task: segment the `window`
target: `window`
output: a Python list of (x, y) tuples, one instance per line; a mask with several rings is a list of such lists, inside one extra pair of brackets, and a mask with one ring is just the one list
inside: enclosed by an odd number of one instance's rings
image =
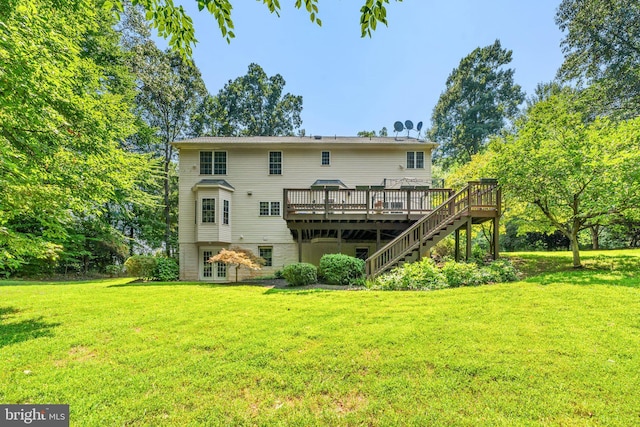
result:
[(229, 223), (230, 204), (228, 200), (223, 200), (223, 224), (228, 225)]
[(212, 152), (208, 151), (210, 152), (200, 152), (200, 174), (203, 175), (211, 175), (212, 173)]
[(216, 263), (217, 267), (217, 271), (216, 271), (218, 279), (219, 278), (226, 278), (227, 276), (227, 265), (223, 263)]
[(222, 151), (210, 152), (212, 151), (201, 151), (200, 154), (200, 174), (203, 175), (226, 175), (227, 153)]
[(282, 152), (269, 152), (269, 175), (282, 175)]
[(213, 273), (213, 264), (207, 261), (213, 256), (213, 252), (211, 251), (203, 251), (203, 277), (212, 277)]
[(215, 199), (211, 198), (202, 198), (202, 223), (215, 223)]
[(322, 151), (321, 156), (321, 164), (322, 166), (326, 166), (330, 165), (330, 152), (328, 151)]
[(424, 167), (424, 152), (407, 152), (407, 169), (423, 169)]
[(219, 151), (214, 152), (213, 165), (213, 171), (215, 175), (226, 175), (227, 171), (227, 152)]
[(264, 265), (265, 267), (269, 267), (273, 265), (272, 259), (273, 253), (273, 249), (272, 245), (267, 247), (259, 247), (259, 256), (265, 260), (265, 264)]
[(259, 211), (259, 215), (262, 216), (279, 216), (280, 214), (280, 202), (260, 202)]
[(359, 259), (366, 260), (369, 256), (369, 249), (366, 247), (356, 247), (355, 252), (355, 257)]

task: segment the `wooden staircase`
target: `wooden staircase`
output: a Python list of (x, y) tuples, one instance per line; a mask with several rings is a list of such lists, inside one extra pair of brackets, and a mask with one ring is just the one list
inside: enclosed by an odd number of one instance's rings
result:
[(453, 195), (434, 210), (420, 219), (400, 235), (379, 250), (372, 254), (366, 261), (366, 271), (367, 277), (372, 277), (389, 270), (404, 263), (418, 260), (427, 254), (430, 249), (447, 236), (459, 229), (472, 223), (480, 223), (492, 219), (497, 222), (500, 215), (501, 205), (501, 192), (495, 180), (469, 182), (462, 190)]

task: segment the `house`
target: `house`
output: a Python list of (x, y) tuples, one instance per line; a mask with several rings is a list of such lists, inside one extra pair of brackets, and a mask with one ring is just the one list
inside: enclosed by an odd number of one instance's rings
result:
[[(436, 144), (411, 138), (377, 137), (317, 137), (203, 137), (173, 142), (179, 153), (179, 223), (180, 279), (185, 280), (216, 281), (225, 282), (232, 276), (224, 264), (211, 264), (206, 261), (221, 249), (236, 246), (249, 249), (267, 261), (260, 275), (271, 274), (289, 264), (301, 261), (317, 264), (322, 254), (339, 252), (365, 259), (445, 201), (452, 194), (449, 190), (432, 187), (431, 156)], [(253, 273), (240, 269), (241, 279)]]

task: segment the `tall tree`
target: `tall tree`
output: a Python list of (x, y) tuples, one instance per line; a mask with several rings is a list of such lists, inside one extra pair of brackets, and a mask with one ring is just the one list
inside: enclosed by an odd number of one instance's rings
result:
[(136, 78), (138, 92), (135, 99), (136, 105), (136, 112), (145, 125), (138, 127), (145, 130), (129, 140), (128, 149), (151, 154), (162, 163), (161, 189), (162, 213), (164, 220), (164, 248), (167, 256), (173, 256), (175, 251), (175, 237), (177, 230), (176, 210), (171, 195), (176, 191), (173, 141), (185, 136), (189, 128), (189, 120), (196, 108), (207, 97), (207, 91), (199, 71), (193, 63), (184, 59), (178, 53), (170, 51), (162, 52), (150, 38), (150, 33), (146, 23), (141, 19), (139, 11), (135, 7), (127, 8), (122, 30), (124, 46), (129, 50), (129, 66)]
[(566, 90), (534, 105), (517, 125), (517, 132), (507, 137), (505, 143), (491, 144), (498, 151), (492, 160), (492, 167), (509, 198), (524, 204), (527, 218), (562, 232), (571, 242), (574, 267), (581, 267), (578, 240), (578, 234), (599, 224), (607, 217), (620, 215), (636, 207), (640, 202), (640, 118), (616, 123), (607, 118), (599, 118), (591, 122), (587, 107), (575, 92)]
[(636, 0), (563, 0), (557, 10), (556, 23), (566, 35), (561, 44), (566, 59), (558, 73), (561, 78), (592, 86), (594, 93), (591, 103), (599, 108), (597, 114), (605, 114), (623, 118), (640, 116), (640, 3)]
[[(169, 45), (184, 58), (191, 56), (192, 48), (196, 41), (192, 20), (185, 12), (183, 6), (175, 6), (172, 0), (132, 0), (133, 5), (139, 5), (146, 10), (146, 17), (162, 37), (169, 38)], [(232, 16), (232, 0), (197, 0), (199, 11), (206, 9), (214, 17), (223, 37), (229, 42), (235, 37)], [(386, 5), (390, 0), (366, 0), (360, 9), (361, 37), (371, 36), (371, 32), (376, 29), (378, 22), (387, 26)], [(295, 0), (294, 6), (299, 9), (304, 7), (309, 16), (311, 22), (321, 26), (322, 22), (319, 16), (318, 0)], [(118, 13), (124, 11), (124, 4), (127, 0), (107, 0), (103, 3), (105, 8), (114, 10)], [(278, 15), (281, 9), (279, 0), (262, 0), (263, 4), (268, 8), (269, 12)], [(403, 0), (395, 0), (399, 3)]]
[(515, 118), (518, 108), (525, 98), (520, 86), (514, 83), (514, 69), (504, 68), (512, 60), (512, 51), (502, 48), (499, 39), (491, 45), (476, 49), (460, 61), (459, 66), (453, 70), (447, 79), (445, 91), (441, 95), (432, 113), (432, 126), (428, 134), (431, 139), (441, 143), (437, 155), (446, 167), (456, 163), (467, 163), (473, 154), (478, 153), (484, 146), (489, 136), (497, 134), (504, 126), (506, 121)]
[(135, 130), (132, 109), (132, 80), (123, 64), (117, 41), (118, 37), (111, 28), (114, 19), (93, 1), (54, 4), (40, 0), (16, 0), (0, 6), (0, 183), (0, 271), (11, 272), (33, 259), (57, 259), (64, 250), (69, 237), (69, 225), (79, 219), (88, 219), (104, 215), (104, 205), (111, 200), (145, 200), (145, 195), (137, 190), (137, 186), (150, 165), (147, 157), (123, 152), (118, 145)]
[(294, 135), (295, 131), (301, 126), (302, 96), (296, 96), (289, 93), (283, 94), (284, 87), (286, 83), (283, 77), (279, 74), (269, 77), (258, 64), (253, 63), (249, 65), (247, 74), (228, 82), (218, 93), (215, 97), (207, 97), (200, 104), (191, 118), (192, 125), (190, 130), (191, 136), (277, 136)]

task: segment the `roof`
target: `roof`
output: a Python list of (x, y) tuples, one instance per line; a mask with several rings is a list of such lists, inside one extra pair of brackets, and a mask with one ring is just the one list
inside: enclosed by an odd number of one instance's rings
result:
[(192, 191), (200, 187), (223, 187), (229, 190), (233, 191), (236, 189), (225, 180), (223, 179), (202, 179), (193, 186)]
[(254, 136), (250, 137), (201, 137), (174, 141), (173, 145), (179, 148), (186, 147), (192, 147), (196, 145), (208, 145), (217, 144), (224, 145), (228, 144), (239, 145), (241, 144), (249, 146), (260, 145), (284, 145), (314, 147), (316, 148), (334, 145), (354, 145), (369, 146), (373, 145), (384, 146), (410, 145), (413, 146), (418, 145), (430, 148), (434, 148), (438, 145), (433, 142), (421, 140), (404, 136), (394, 137), (349, 137), (327, 136), (300, 137), (292, 136), (276, 137), (278, 136)]
[(313, 187), (327, 187), (327, 186), (331, 187), (336, 186), (344, 188), (348, 188), (347, 187), (341, 180), (337, 179), (318, 179), (310, 186)]

